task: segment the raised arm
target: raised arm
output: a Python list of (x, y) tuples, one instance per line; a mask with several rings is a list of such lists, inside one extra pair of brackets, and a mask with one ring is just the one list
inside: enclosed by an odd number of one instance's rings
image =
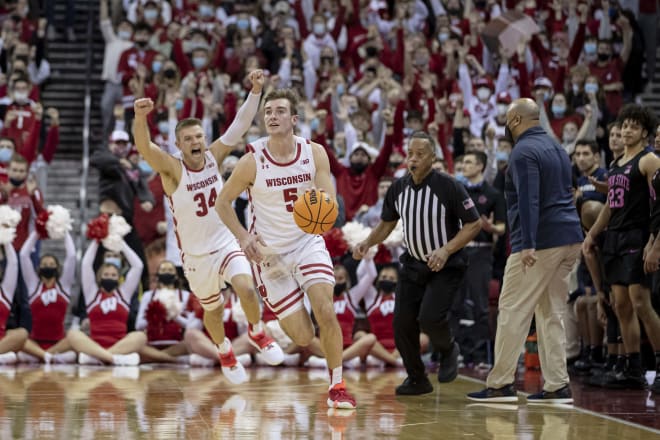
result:
[(147, 117), (154, 107), (153, 101), (149, 98), (142, 98), (135, 101), (134, 106), (135, 117), (133, 123), (133, 133), (135, 145), (138, 151), (142, 156), (151, 166), (155, 171), (162, 175), (168, 176), (178, 182), (180, 171), (180, 166), (179, 161), (164, 151), (157, 145), (151, 142)]
[(20, 264), (22, 276), (29, 295), (35, 291), (39, 282), (39, 277), (35, 270), (33, 263), (30, 257), (31, 254), (39, 237), (37, 231), (33, 231), (24, 243), (19, 253)]
[(17, 284), (18, 272), (18, 265), (17, 256), (12, 243), (6, 243), (4, 247), (6, 261), (6, 265), (2, 282), (2, 289), (7, 300), (11, 303), (13, 300)]
[(77, 259), (75, 244), (71, 235), (67, 232), (64, 238), (65, 252), (65, 257), (62, 269), (62, 273), (60, 278), (60, 282), (63, 288), (67, 293), (71, 294), (71, 289), (75, 281), (75, 275)]
[(356, 274), (358, 281), (357, 285), (353, 286), (349, 291), (349, 293), (352, 303), (356, 305), (363, 299), (367, 305), (372, 303), (375, 296), (376, 292), (373, 286), (373, 282), (377, 277), (378, 273), (372, 258), (363, 258), (360, 262), (356, 270)]
[(139, 284), (141, 278), (144, 265), (142, 261), (139, 257), (128, 245), (124, 240), (121, 251), (130, 265), (130, 268), (121, 287), (121, 293), (124, 299), (128, 303), (130, 303), (132, 295), (136, 290)]
[(147, 328), (148, 323), (146, 317), (146, 311), (149, 304), (151, 300), (153, 295), (153, 291), (149, 290), (149, 291), (144, 292), (140, 300), (140, 303), (135, 323), (135, 330), (143, 330)]
[(222, 164), (225, 158), (230, 154), (234, 147), (241, 141), (251, 125), (257, 113), (265, 78), (262, 70), (253, 70), (248, 76), (252, 84), (252, 89), (243, 104), (239, 109), (234, 119), (223, 135), (212, 143), (209, 148), (218, 164)]
[(96, 280), (96, 276), (93, 265), (96, 254), (99, 246), (98, 242), (94, 239), (89, 245), (81, 261), (81, 279), (82, 287), (85, 303), (86, 305), (90, 305), (99, 289)]

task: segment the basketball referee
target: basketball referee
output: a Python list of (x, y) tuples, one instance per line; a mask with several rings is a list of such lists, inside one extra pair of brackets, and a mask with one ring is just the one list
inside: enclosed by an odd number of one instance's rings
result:
[(434, 350), (440, 353), (439, 382), (451, 382), (457, 375), (457, 360), (459, 349), (451, 333), (448, 318), (448, 313), (454, 301), (455, 295), (464, 277), (468, 261), (462, 248), (477, 236), (481, 228), (481, 221), (476, 208), (463, 185), (448, 175), (433, 170), (432, 165), (435, 154), (435, 141), (426, 132), (415, 132), (410, 139), (407, 161), (409, 173), (392, 184), (385, 197), (380, 222), (372, 231), (367, 239), (354, 248), (354, 258), (361, 259), (370, 247), (381, 243), (393, 230), (398, 220), (402, 220), (406, 250), (400, 259), (403, 266), (396, 293), (393, 325), (396, 346), (402, 357), (408, 376), (396, 390), (398, 395), (417, 395), (432, 392), (433, 387), (428, 379), (421, 359), (419, 338), (420, 330), (428, 334)]

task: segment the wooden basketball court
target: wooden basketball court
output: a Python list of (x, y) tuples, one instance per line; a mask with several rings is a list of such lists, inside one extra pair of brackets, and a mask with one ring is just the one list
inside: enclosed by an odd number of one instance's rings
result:
[[(576, 405), (528, 406), (522, 396), (518, 405), (496, 405), (474, 404), (463, 397), (467, 392), (480, 389), (484, 382), (461, 375), (455, 382), (441, 386), (433, 379), (435, 392), (424, 396), (399, 398), (394, 395), (394, 388), (406, 375), (402, 370), (345, 371), (345, 377), (360, 406), (356, 411), (331, 411), (326, 407), (327, 372), (323, 370), (252, 367), (248, 369), (251, 380), (242, 386), (229, 385), (218, 369), (167, 368), (146, 365), (141, 367), (31, 366), (5, 367), (0, 369), (0, 439), (333, 439), (448, 439), (643, 440), (660, 439), (659, 397), (655, 398), (647, 391), (620, 392), (600, 390), (573, 383)], [(537, 374), (522, 377), (518, 388), (531, 392), (538, 390), (540, 379)]]

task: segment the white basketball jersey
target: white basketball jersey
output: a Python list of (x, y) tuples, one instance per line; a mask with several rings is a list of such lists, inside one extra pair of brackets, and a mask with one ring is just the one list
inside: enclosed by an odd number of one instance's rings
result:
[(173, 221), (179, 248), (183, 254), (196, 255), (205, 255), (225, 247), (236, 239), (221, 221), (215, 209), (215, 204), (223, 184), (216, 160), (208, 149), (205, 153), (205, 165), (200, 171), (189, 170), (180, 158), (182, 170), (180, 181), (176, 190), (168, 198), (173, 215)]
[(256, 175), (254, 183), (249, 192), (249, 199), (251, 208), (250, 231), (260, 234), (267, 245), (278, 253), (285, 253), (293, 251), (312, 236), (305, 233), (295, 224), (293, 217), (293, 205), (299, 194), (312, 187), (314, 183), (316, 169), (310, 140), (295, 136), (296, 154), (294, 159), (287, 163), (279, 163), (274, 160), (267, 147), (268, 137), (261, 138), (251, 144), (252, 149), (256, 163)]

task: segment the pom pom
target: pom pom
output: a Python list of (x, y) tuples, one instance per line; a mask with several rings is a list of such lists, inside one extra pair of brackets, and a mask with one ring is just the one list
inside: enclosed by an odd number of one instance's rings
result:
[(402, 246), (403, 242), (403, 232), (402, 223), (399, 219), (394, 229), (390, 234), (382, 243), (389, 248)]
[(354, 247), (359, 243), (367, 238), (371, 231), (371, 229), (363, 225), (358, 222), (353, 221), (345, 224), (341, 229), (345, 240), (350, 248)]
[(147, 336), (149, 340), (158, 340), (164, 335), (164, 323), (166, 320), (167, 312), (165, 306), (159, 301), (151, 301), (148, 306), (145, 315), (147, 322)]
[(72, 230), (72, 225), (73, 221), (69, 210), (60, 205), (52, 205), (47, 208), (48, 217), (45, 226), (48, 236), (52, 239), (63, 239), (68, 232)]
[(121, 252), (123, 245), (123, 237), (131, 231), (131, 227), (122, 216), (116, 215), (112, 215), (108, 222), (108, 234), (102, 241), (104, 247), (114, 252)]
[(50, 213), (46, 210), (39, 212), (35, 221), (35, 228), (38, 235), (40, 239), (49, 239), (49, 234), (47, 230), (46, 224), (47, 224)]
[(100, 216), (90, 221), (87, 226), (87, 238), (96, 240), (100, 241), (107, 237), (108, 233), (108, 228), (109, 216), (106, 214), (101, 214)]
[(341, 229), (337, 228), (333, 228), (323, 234), (326, 246), (333, 261), (339, 260), (348, 252), (349, 248), (348, 244), (345, 239)]
[(0, 205), (0, 226), (15, 228), (21, 220), (21, 214), (17, 211), (7, 205)]
[(0, 245), (11, 244), (16, 236), (16, 229), (13, 227), (0, 227)]
[(170, 289), (158, 289), (153, 298), (163, 304), (167, 313), (167, 320), (170, 321), (177, 317), (181, 313), (183, 306), (179, 299), (177, 291)]

